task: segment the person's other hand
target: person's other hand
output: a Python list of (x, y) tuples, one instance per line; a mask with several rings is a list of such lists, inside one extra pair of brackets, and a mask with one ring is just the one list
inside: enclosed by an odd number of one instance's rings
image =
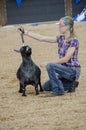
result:
[(43, 67), (47, 67), (45, 66), (49, 63), (45, 62), (43, 63), (41, 63), (40, 66)]

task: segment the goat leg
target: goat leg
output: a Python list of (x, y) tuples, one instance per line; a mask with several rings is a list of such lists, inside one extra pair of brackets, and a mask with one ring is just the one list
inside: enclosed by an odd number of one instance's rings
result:
[(40, 81), (39, 80), (40, 92), (43, 92), (42, 86)]
[(22, 96), (26, 96), (25, 90), (26, 92), (26, 87), (27, 86), (23, 85), (22, 90)]
[(23, 87), (21, 83), (20, 84), (19, 94), (20, 93), (24, 92), (22, 91), (22, 87)]
[(38, 87), (38, 83), (36, 86), (35, 84), (35, 89), (36, 95), (39, 95)]

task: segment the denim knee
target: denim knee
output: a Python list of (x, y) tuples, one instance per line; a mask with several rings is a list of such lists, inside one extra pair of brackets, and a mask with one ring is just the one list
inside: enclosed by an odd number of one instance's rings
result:
[(52, 63), (48, 63), (46, 67), (47, 71), (50, 70), (52, 70), (53, 66), (53, 64)]

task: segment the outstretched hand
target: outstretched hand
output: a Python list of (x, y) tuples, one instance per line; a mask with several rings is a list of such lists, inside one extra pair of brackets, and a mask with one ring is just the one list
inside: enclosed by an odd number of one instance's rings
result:
[(18, 28), (18, 31), (23, 34), (25, 33), (24, 28), (21, 26), (22, 27)]

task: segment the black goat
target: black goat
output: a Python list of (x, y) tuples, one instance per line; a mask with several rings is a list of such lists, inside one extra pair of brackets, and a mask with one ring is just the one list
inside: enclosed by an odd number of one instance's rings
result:
[(26, 91), (26, 86), (30, 84), (34, 86), (35, 87), (36, 95), (40, 94), (39, 93), (38, 88), (38, 84), (40, 87), (40, 91), (44, 91), (43, 90), (41, 86), (41, 80), (40, 82), (41, 78), (40, 80), (41, 72), (40, 68), (33, 62), (33, 61), (31, 57), (32, 51), (30, 47), (28, 46), (24, 46), (20, 48), (20, 52), (22, 57), (22, 62), (19, 68), (20, 69), (18, 69), (16, 74), (18, 79), (19, 79), (20, 83), (20, 87), (19, 92), (22, 93), (22, 96), (26, 96), (25, 89)]

